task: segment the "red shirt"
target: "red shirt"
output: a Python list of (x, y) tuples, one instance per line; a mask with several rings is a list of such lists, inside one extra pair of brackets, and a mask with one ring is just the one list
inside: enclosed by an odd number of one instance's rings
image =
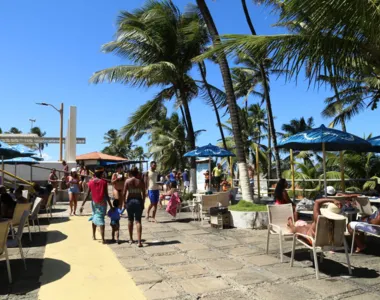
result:
[(105, 197), (105, 191), (107, 191), (107, 183), (104, 179), (94, 178), (89, 182), (88, 187), (91, 192), (93, 201), (96, 203), (100, 203), (104, 201)]

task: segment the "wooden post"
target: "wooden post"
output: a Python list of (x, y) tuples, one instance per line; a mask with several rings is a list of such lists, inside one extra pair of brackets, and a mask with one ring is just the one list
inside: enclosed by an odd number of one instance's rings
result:
[(291, 180), (292, 184), (293, 200), (297, 199), (296, 198), (295, 193), (295, 177), (294, 162), (293, 151), (294, 150), (290, 149), (290, 155), (291, 171), (291, 176), (292, 176)]
[(259, 156), (259, 151), (258, 146), (257, 144), (255, 149), (256, 153), (256, 165), (257, 181), (258, 198), (259, 202), (260, 200), (260, 195), (261, 197), (260, 188), (260, 173)]
[(341, 151), (339, 152), (340, 158), (340, 164), (341, 180), (341, 184), (342, 192), (345, 192), (345, 183), (344, 166), (344, 161), (343, 152)]

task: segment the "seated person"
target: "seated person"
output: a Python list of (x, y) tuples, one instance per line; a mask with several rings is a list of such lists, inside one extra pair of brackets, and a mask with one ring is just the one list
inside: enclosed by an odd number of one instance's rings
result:
[(29, 201), (24, 197), (23, 196), (22, 192), (24, 188), (23, 186), (19, 186), (16, 190), (15, 192), (15, 196), (17, 203), (29, 203)]
[(170, 200), (172, 195), (176, 192), (177, 192), (177, 187), (176, 182), (171, 182), (170, 185), (170, 190), (165, 193), (161, 194), (159, 200), (159, 205), (161, 209), (162, 207), (162, 200)]
[(230, 185), (228, 181), (224, 179), (221, 183), (222, 188), (223, 192), (225, 192), (229, 190), (230, 186)]
[[(327, 186), (326, 191), (326, 195), (329, 196), (334, 196), (336, 195), (336, 191), (334, 187), (332, 186)], [(324, 193), (324, 191), (320, 192), (322, 193), (317, 194), (317, 196), (313, 199), (315, 200), (323, 198), (325, 198)]]
[(5, 187), (1, 185), (0, 188), (0, 217), (2, 218), (6, 218), (11, 219), (13, 216), (14, 211), (16, 204), (16, 203), (8, 193)]
[[(316, 228), (316, 224), (319, 216), (322, 215), (328, 217), (332, 214), (334, 215), (334, 219), (339, 219), (343, 220), (346, 218), (340, 214), (342, 205), (339, 201), (333, 199), (323, 198), (315, 201), (313, 213), (313, 221), (310, 225), (304, 221), (298, 221), (293, 224), (292, 220), (289, 217), (288, 224), (289, 229), (293, 233), (300, 233), (309, 236), (313, 238), (315, 237)], [(323, 210), (322, 205), (328, 203), (328, 207)], [(311, 246), (311, 240), (307, 240), (307, 241)]]
[(296, 208), (293, 202), (291, 201), (286, 189), (288, 186), (286, 179), (281, 178), (276, 185), (274, 193), (275, 203), (275, 205), (289, 204), (290, 203), (292, 204), (294, 213), (294, 220), (297, 221), (298, 219), (298, 214), (296, 210)]
[(380, 235), (380, 227), (370, 225), (380, 225), (380, 214), (379, 209), (370, 216), (363, 217), (360, 221), (354, 221), (350, 222), (347, 226), (348, 230), (352, 235), (354, 229), (358, 230), (358, 229), (362, 231), (354, 237), (357, 248), (356, 247), (355, 253), (358, 253), (363, 251), (366, 247), (365, 243), (364, 242), (364, 232)]

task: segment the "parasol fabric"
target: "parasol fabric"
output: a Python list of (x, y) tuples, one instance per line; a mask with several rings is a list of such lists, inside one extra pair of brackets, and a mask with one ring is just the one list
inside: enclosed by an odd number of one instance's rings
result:
[(229, 151), (214, 145), (210, 144), (201, 147), (197, 147), (196, 149), (186, 153), (183, 157), (226, 157), (235, 156), (235, 154)]

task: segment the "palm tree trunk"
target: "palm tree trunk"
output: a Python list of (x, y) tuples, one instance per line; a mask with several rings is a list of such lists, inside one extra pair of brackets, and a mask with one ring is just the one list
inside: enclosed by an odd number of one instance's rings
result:
[(185, 127), (186, 131), (188, 131), (188, 127), (187, 122), (184, 111), (183, 106), (184, 105), (180, 105), (180, 109), (182, 117)]
[[(181, 91), (179, 91), (180, 93), (179, 97), (182, 104), (185, 118), (187, 126), (187, 138), (190, 146), (192, 150), (196, 148), (195, 141), (195, 135), (190, 111), (188, 103), (185, 92)], [(196, 158), (191, 156), (190, 161), (190, 192), (195, 193), (197, 189), (196, 184)]]
[[(226, 93), (228, 105), (236, 149), (240, 178), (240, 182), (243, 199), (249, 201), (253, 201), (253, 197), (249, 182), (248, 172), (245, 153), (244, 149), (244, 145), (240, 128), (238, 110), (231, 77), (230, 71), (227, 59), (225, 55), (218, 55), (218, 61), (222, 76)], [(220, 41), (219, 35), (215, 24), (205, 1), (206, 0), (197, 0), (196, 2), (206, 24), (214, 45), (218, 45)]]
[(208, 95), (212, 103), (215, 113), (217, 121), (218, 126), (220, 131), (221, 137), (223, 144), (224, 148), (228, 151), (227, 146), (224, 134), (220, 117), (217, 106), (216, 105), (215, 100), (209, 88), (206, 75), (206, 67), (203, 61), (202, 63), (198, 63), (198, 67), (199, 67), (202, 79), (203, 83), (204, 82), (207, 92)]
[[(273, 142), (275, 158), (276, 160), (276, 172), (277, 178), (281, 178), (281, 167), (278, 147), (277, 146), (277, 139), (276, 132), (274, 124), (274, 119), (273, 115), (269, 89), (269, 84), (268, 80), (267, 73), (263, 64), (264, 63), (260, 63), (259, 66), (261, 75), (263, 82), (264, 91), (265, 99), (267, 106), (268, 120), (270, 124), (270, 129), (269, 127), (271, 137)], [(257, 35), (255, 30), (246, 5), (246, 0), (241, 0), (246, 20), (251, 31), (252, 35)]]

